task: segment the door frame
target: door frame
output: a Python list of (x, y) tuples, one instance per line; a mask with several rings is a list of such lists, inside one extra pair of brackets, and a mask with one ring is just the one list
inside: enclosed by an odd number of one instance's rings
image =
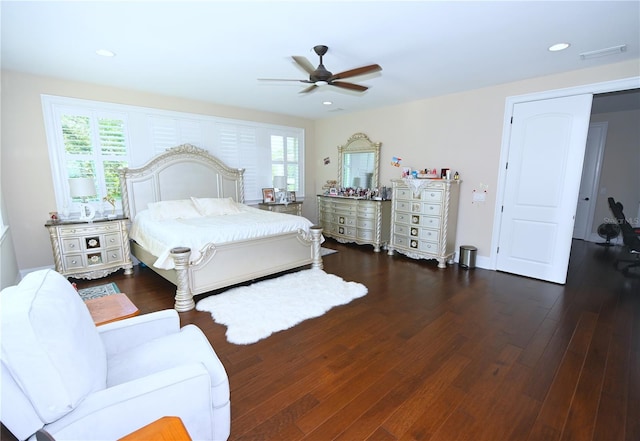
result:
[(494, 211), (494, 216), (492, 233), (491, 250), (489, 258), (489, 265), (492, 270), (497, 270), (497, 249), (499, 244), (502, 208), (504, 197), (504, 190), (506, 182), (506, 166), (510, 147), (511, 129), (511, 119), (515, 105), (520, 103), (585, 94), (598, 94), (640, 88), (640, 76), (591, 84), (586, 85), (545, 91), (522, 95), (511, 96), (506, 98), (504, 116), (498, 178), (496, 196), (496, 205)]
[[(589, 199), (589, 207), (586, 216), (585, 235), (580, 239), (591, 242), (597, 242), (599, 238), (597, 235), (592, 233), (596, 205), (599, 192), (599, 185), (606, 142), (606, 138), (608, 130), (608, 121), (590, 122), (589, 127), (589, 134), (595, 133), (591, 130), (599, 129), (598, 139), (598, 143), (596, 147), (595, 158), (595, 162), (592, 173), (586, 177), (591, 183), (591, 193), (588, 195)], [(588, 165), (585, 160), (583, 167), (583, 180), (585, 179), (584, 170)], [(589, 148), (589, 144), (587, 144), (587, 149)], [(581, 187), (583, 183), (581, 180)], [(577, 210), (576, 215), (579, 214)]]

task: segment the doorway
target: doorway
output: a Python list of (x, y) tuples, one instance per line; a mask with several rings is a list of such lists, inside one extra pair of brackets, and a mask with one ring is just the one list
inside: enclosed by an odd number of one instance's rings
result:
[[(511, 135), (511, 126), (510, 121), (516, 104), (558, 98), (568, 97), (583, 94), (596, 94), (627, 90), (640, 88), (640, 76), (626, 79), (594, 84), (572, 88), (507, 98), (506, 102), (500, 164), (494, 221), (492, 239), (492, 249), (490, 260), (493, 269), (498, 269), (498, 253), (502, 228), (502, 213), (507, 180), (506, 168), (509, 156)], [(571, 243), (570, 236), (563, 246), (567, 247), (566, 252), (570, 252)], [(579, 186), (580, 177), (579, 175), (572, 179), (576, 179), (575, 185)], [(557, 271), (567, 271), (568, 265)], [(542, 276), (537, 279), (553, 281)], [(577, 192), (573, 202), (577, 203)], [(567, 235), (572, 236), (572, 231), (568, 231)], [(513, 273), (525, 275), (518, 272)]]

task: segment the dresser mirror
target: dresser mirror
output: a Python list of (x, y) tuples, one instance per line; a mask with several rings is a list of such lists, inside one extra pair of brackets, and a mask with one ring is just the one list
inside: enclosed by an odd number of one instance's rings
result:
[(339, 181), (338, 183), (341, 188), (368, 189), (378, 188), (379, 159), (381, 143), (374, 143), (363, 133), (356, 133), (350, 137), (344, 145), (338, 146), (338, 159)]

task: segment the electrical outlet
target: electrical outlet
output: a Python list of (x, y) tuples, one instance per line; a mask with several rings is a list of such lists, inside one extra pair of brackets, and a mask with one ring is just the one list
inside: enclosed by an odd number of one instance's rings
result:
[(472, 201), (475, 202), (485, 202), (486, 200), (486, 192), (482, 191), (475, 191), (475, 189), (473, 193), (473, 197)]

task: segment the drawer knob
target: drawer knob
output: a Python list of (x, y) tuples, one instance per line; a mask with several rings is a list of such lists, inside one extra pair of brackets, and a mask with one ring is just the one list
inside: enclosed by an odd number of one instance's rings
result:
[(75, 248), (75, 243), (74, 245), (73, 243), (69, 245), (69, 248)]
[(76, 264), (78, 262), (76, 260), (72, 260), (71, 262), (72, 264)]

